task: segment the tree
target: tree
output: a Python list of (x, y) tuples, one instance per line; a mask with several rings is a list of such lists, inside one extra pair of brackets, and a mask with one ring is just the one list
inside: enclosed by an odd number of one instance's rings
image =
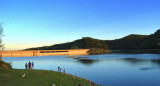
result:
[(0, 23), (0, 50), (3, 50), (4, 48), (4, 44), (3, 46), (2, 42), (3, 30), (2, 23)]
[(71, 49), (80, 49), (76, 46), (72, 46)]

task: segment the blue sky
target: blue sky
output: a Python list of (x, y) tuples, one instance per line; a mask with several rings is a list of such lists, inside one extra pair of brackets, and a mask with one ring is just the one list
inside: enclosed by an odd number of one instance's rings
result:
[(85, 37), (91, 37), (106, 40), (110, 40), (120, 38), (130, 34), (141, 34), (146, 35), (154, 33), (158, 29), (160, 29), (160, 0), (0, 0), (0, 21), (3, 25), (5, 37), (3, 37), (3, 41), (6, 50), (15, 50), (27, 48), (47, 45), (51, 45), (59, 43), (68, 42)]

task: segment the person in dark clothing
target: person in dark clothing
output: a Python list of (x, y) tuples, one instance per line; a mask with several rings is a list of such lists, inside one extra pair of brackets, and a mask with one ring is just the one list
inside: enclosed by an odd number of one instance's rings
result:
[(29, 64), (29, 69), (31, 69), (31, 62), (29, 60), (28, 66)]
[(28, 68), (28, 64), (26, 62), (25, 66), (26, 70)]
[(33, 61), (32, 64), (32, 70), (34, 66), (34, 65)]
[(58, 72), (60, 72), (60, 66), (58, 66)]

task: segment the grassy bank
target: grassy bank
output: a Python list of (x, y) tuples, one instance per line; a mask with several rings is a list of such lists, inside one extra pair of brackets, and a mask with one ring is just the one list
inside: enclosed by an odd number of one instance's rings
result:
[[(7, 69), (1, 68), (0, 71), (0, 86), (51, 86), (51, 84), (55, 84), (57, 86), (93, 86), (93, 83), (92, 83), (88, 80), (71, 75), (58, 72), (45, 70), (33, 70), (17, 69)], [(25, 77), (21, 77), (24, 75), (25, 73)], [(79, 84), (81, 85), (78, 85)]]
[(3, 61), (0, 61), (0, 69), (11, 69), (12, 67), (10, 64)]

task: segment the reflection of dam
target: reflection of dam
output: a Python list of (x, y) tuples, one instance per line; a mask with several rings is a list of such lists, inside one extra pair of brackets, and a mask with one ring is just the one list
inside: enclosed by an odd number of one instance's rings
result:
[(60, 55), (87, 55), (88, 53), (86, 52), (90, 49), (73, 49), (71, 50), (34, 50), (20, 51), (0, 51), (0, 55), (2, 55), (2, 57), (20, 57), (35, 56), (45, 56)]

